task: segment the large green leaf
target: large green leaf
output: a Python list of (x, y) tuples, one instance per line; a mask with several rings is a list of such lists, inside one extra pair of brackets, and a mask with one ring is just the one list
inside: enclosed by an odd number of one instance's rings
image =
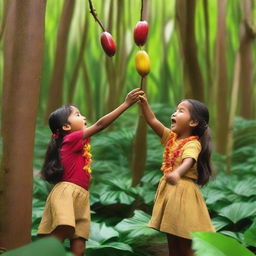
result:
[(246, 231), (244, 234), (244, 241), (247, 246), (252, 246), (256, 247), (256, 225), (255, 225), (251, 227), (247, 230)]
[(118, 230), (123, 241), (130, 244), (142, 244), (150, 238), (151, 239), (161, 234), (159, 232), (148, 227), (147, 225), (150, 219), (150, 215), (149, 215), (142, 211), (138, 210), (136, 210), (134, 216), (131, 218), (125, 219), (119, 223), (115, 226), (116, 230)]
[(63, 246), (57, 239), (53, 238), (43, 238), (24, 246), (14, 250), (9, 251), (1, 255), (8, 256), (47, 256), (67, 256), (67, 255)]
[(90, 249), (95, 249), (93, 250), (98, 249), (96, 250), (107, 248), (112, 248), (117, 250), (126, 251), (132, 252), (133, 251), (131, 247), (127, 244), (120, 242), (109, 242), (105, 244), (102, 244), (95, 246), (88, 245), (87, 248)]
[(242, 180), (235, 186), (234, 191), (236, 194), (241, 195), (246, 197), (250, 197), (251, 196), (256, 195), (256, 183), (254, 179), (245, 179), (247, 180)]
[(212, 223), (214, 226), (216, 230), (217, 231), (230, 224), (231, 222), (226, 218), (218, 216), (219, 217), (216, 217), (212, 219)]
[(234, 239), (218, 233), (200, 232), (196, 232), (191, 234), (193, 241), (193, 248), (196, 252), (196, 256), (253, 256), (254, 254)]
[(224, 208), (219, 211), (219, 215), (227, 218), (233, 222), (233, 223), (237, 223), (240, 220), (253, 216), (255, 216), (256, 212), (256, 202), (251, 203), (243, 202), (236, 202), (238, 203), (234, 203)]
[(108, 240), (112, 238), (117, 238), (119, 235), (117, 231), (114, 228), (105, 226), (105, 223), (101, 223), (91, 222), (91, 228), (90, 233), (89, 242), (87, 247), (90, 248), (94, 247), (96, 245), (100, 245), (104, 243)]
[(233, 238), (237, 240), (242, 243), (243, 243), (244, 239), (244, 234), (241, 232), (234, 232), (227, 230), (224, 230), (220, 231), (220, 233)]

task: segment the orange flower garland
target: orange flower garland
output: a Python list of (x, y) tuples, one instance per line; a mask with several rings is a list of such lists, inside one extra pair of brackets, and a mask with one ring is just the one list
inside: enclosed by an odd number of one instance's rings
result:
[(90, 165), (92, 161), (92, 154), (90, 152), (90, 148), (91, 148), (89, 143), (90, 141), (89, 137), (87, 140), (88, 141), (86, 141), (83, 149), (84, 149), (83, 157), (85, 158), (85, 166), (82, 168), (86, 171), (91, 175), (91, 171), (92, 173), (90, 166)]
[(177, 137), (176, 133), (170, 132), (170, 138), (166, 145), (165, 150), (163, 154), (163, 161), (161, 169), (164, 173), (165, 174), (172, 171), (174, 166), (175, 161), (176, 159), (180, 154), (184, 145), (188, 142), (193, 140), (197, 140), (200, 138), (197, 136), (191, 136), (187, 138), (181, 140), (176, 147), (172, 150), (171, 151), (171, 147), (175, 144), (174, 143)]

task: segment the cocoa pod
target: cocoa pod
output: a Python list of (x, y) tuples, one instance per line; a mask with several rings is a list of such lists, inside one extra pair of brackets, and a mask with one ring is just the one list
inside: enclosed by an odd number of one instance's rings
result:
[(136, 69), (139, 74), (143, 77), (147, 75), (150, 71), (150, 59), (148, 55), (145, 50), (141, 50), (137, 52), (135, 60), (136, 64)]
[(110, 33), (105, 31), (101, 35), (101, 44), (103, 49), (108, 56), (111, 57), (115, 54), (116, 49), (116, 45), (111, 34)]
[(138, 21), (134, 29), (134, 39), (135, 43), (139, 46), (143, 46), (145, 43), (147, 39), (148, 31), (148, 25), (147, 21)]

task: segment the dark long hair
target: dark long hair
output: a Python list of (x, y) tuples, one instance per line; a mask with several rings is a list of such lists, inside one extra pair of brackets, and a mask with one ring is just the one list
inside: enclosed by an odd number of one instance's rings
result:
[(192, 99), (186, 99), (182, 101), (187, 101), (190, 103), (189, 112), (190, 110), (191, 119), (198, 122), (198, 125), (193, 129), (192, 134), (199, 137), (199, 139), (202, 148), (198, 158), (197, 165), (198, 174), (198, 178), (197, 183), (200, 185), (205, 185), (213, 174), (213, 170), (211, 162), (211, 158), (212, 146), (211, 140), (210, 129), (208, 125), (209, 121), (209, 112), (206, 106), (202, 103), (196, 100)]
[(59, 150), (62, 144), (64, 135), (65, 135), (65, 131), (62, 129), (63, 125), (68, 124), (68, 118), (72, 111), (71, 107), (72, 105), (64, 105), (56, 110), (50, 114), (49, 119), (49, 126), (51, 130), (53, 135), (50, 142), (49, 142), (45, 157), (44, 163), (41, 172), (41, 177), (49, 182), (54, 184), (58, 183), (61, 179), (63, 175), (63, 168), (61, 163), (60, 154)]

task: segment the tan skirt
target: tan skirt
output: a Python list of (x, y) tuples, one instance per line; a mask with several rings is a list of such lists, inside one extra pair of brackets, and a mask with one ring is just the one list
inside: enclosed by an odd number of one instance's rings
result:
[(172, 185), (166, 182), (163, 176), (159, 184), (156, 195), (155, 202), (153, 210), (152, 217), (148, 225), (153, 228), (163, 232), (169, 233), (184, 238), (191, 239), (190, 232), (216, 232), (212, 224), (205, 202), (201, 193), (198, 186), (192, 180), (188, 179), (181, 179), (177, 185)]
[(87, 240), (89, 235), (90, 225), (90, 215), (89, 192), (78, 185), (68, 182), (61, 182), (56, 184), (49, 195), (47, 199), (42, 219), (38, 229), (38, 234), (50, 234), (57, 226), (62, 225), (66, 225), (74, 227), (75, 231), (74, 238), (81, 237)]

